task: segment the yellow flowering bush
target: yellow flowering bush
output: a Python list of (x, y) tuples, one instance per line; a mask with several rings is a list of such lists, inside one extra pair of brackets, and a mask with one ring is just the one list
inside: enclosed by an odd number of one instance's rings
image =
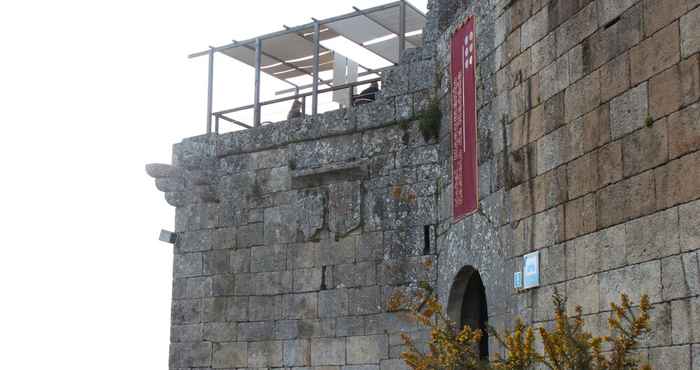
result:
[[(632, 303), (626, 295), (621, 295), (621, 304), (611, 303), (612, 313), (608, 321), (610, 334), (606, 336), (594, 336), (584, 328), (581, 308), (576, 306), (575, 315), (569, 317), (566, 312), (564, 299), (558, 294), (554, 295), (555, 320), (553, 329), (540, 328), (536, 330), (519, 319), (511, 333), (499, 333), (492, 329), (488, 330), (505, 349), (506, 356), (497, 355), (490, 361), (480, 359), (478, 345), (483, 333), (468, 326), (460, 327), (446, 315), (433, 290), (427, 283), (421, 283), (413, 300), (402, 294), (392, 296), (389, 303), (390, 311), (407, 310), (419, 324), (430, 330), (426, 351), (421, 351), (409, 335), (403, 334), (402, 338), (407, 349), (402, 356), (407, 365), (413, 370), (451, 370), (464, 369), (523, 370), (544, 368), (554, 370), (651, 370), (647, 364), (641, 364), (633, 352), (641, 337), (649, 332), (649, 300), (646, 295), (642, 297), (637, 315), (633, 312)], [(535, 347), (537, 334), (543, 346), (543, 352), (539, 352)], [(607, 350), (602, 349), (607, 343)]]

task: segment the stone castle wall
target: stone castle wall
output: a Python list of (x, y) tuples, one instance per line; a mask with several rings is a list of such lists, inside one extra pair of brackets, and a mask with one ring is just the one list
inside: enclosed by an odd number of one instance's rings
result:
[[(408, 51), (400, 65), (385, 74), (381, 97), (376, 103), (320, 115), (317, 119), (294, 120), (239, 132), (186, 139), (174, 147), (173, 165), (149, 165), (149, 171), (175, 211), (179, 240), (175, 246), (170, 368), (247, 368), (402, 369), (400, 332), (424, 339), (427, 334), (400, 313), (387, 312), (387, 299), (395, 290), (406, 290), (423, 280), (433, 284), (446, 307), (456, 276), (467, 267), (478, 273), (485, 286), (489, 324), (499, 329), (510, 328), (516, 316), (536, 325), (550, 325), (553, 315), (550, 297), (555, 290), (568, 297), (569, 306), (582, 305), (587, 325), (596, 333), (605, 330), (610, 301), (627, 292), (636, 301), (643, 292), (651, 297), (653, 334), (644, 344), (643, 353), (657, 369), (700, 369), (700, 152), (700, 0), (518, 0), (460, 1), (431, 0), (424, 49)], [(467, 14), (477, 15), (479, 176), (480, 212), (457, 222), (452, 221), (450, 132), (449, 29)], [(540, 250), (541, 287), (526, 291), (513, 290), (513, 272), (521, 268), (524, 253)], [(443, 117), (439, 138), (425, 141), (414, 119), (433, 95), (441, 98)], [(491, 352), (500, 350), (492, 340)]]

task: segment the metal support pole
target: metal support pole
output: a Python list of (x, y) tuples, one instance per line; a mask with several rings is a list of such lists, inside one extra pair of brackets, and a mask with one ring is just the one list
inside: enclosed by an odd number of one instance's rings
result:
[(305, 117), (306, 115), (306, 96), (303, 96), (302, 99), (302, 116)]
[(261, 117), (260, 94), (261, 63), (262, 43), (260, 39), (256, 39), (255, 56), (255, 81), (254, 104), (254, 126), (256, 127), (260, 126)]
[(215, 127), (214, 132), (217, 134), (219, 134), (220, 116), (218, 115), (216, 115), (215, 122)]
[(207, 134), (210, 134), (212, 131), (212, 121), (213, 99), (213, 79), (214, 57), (215, 50), (213, 48), (209, 50), (208, 80), (208, 84), (207, 107), (207, 115), (206, 119), (207, 125)]
[(399, 27), (399, 56), (398, 60), (400, 60), (405, 50), (406, 46), (406, 0), (401, 0), (400, 4)]
[(318, 112), (318, 93), (319, 71), (319, 63), (320, 59), (319, 55), (320, 49), (320, 23), (316, 20), (314, 20), (314, 45), (313, 64), (313, 68), (312, 107), (312, 115), (314, 119)]

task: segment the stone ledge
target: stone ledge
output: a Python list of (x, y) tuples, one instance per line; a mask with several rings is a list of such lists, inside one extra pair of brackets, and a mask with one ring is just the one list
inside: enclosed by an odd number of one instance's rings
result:
[(341, 181), (347, 181), (361, 179), (367, 177), (369, 173), (368, 164), (368, 160), (364, 159), (350, 162), (335, 163), (327, 164), (322, 166), (291, 171), (292, 183), (292, 188), (298, 188), (314, 185), (325, 184)]

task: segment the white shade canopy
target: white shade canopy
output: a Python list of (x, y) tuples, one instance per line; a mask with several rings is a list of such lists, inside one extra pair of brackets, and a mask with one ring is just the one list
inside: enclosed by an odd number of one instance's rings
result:
[[(314, 33), (314, 23), (292, 28), (213, 49), (255, 68), (256, 55), (255, 44), (258, 39), (261, 43), (261, 71), (272, 76), (286, 81), (296, 77), (313, 74)], [(364, 10), (355, 8), (354, 12), (324, 20), (317, 21), (320, 25), (320, 42), (341, 36), (352, 41), (357, 45), (392, 63), (399, 63), (399, 54), (401, 11), (401, 0), (391, 3)], [(420, 32), (425, 24), (425, 15), (406, 2), (405, 21), (405, 43), (406, 48), (422, 47), (422, 36)], [(321, 46), (319, 56), (319, 72), (333, 70), (334, 59), (332, 51)], [(205, 55), (207, 51), (191, 55), (191, 57)]]

